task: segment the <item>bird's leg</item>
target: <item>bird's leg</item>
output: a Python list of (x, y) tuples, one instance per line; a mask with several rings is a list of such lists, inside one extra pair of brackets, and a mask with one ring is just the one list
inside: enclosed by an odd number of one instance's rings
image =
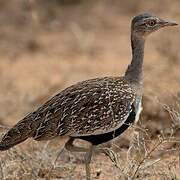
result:
[(65, 145), (65, 149), (71, 152), (87, 152), (88, 150), (88, 148), (78, 147), (79, 146), (74, 146), (73, 143), (75, 139), (76, 138), (71, 137), (66, 143)]
[(85, 158), (86, 173), (86, 179), (89, 180), (91, 179), (91, 173), (90, 164), (93, 152), (93, 147), (95, 147), (91, 144), (90, 148), (89, 149), (86, 153)]
[(64, 146), (63, 146), (58, 153), (55, 159), (52, 163), (50, 168), (49, 171), (45, 177), (48, 178), (49, 178), (52, 171), (53, 170), (58, 159), (63, 152), (65, 148)]
[(91, 144), (89, 148), (78, 147), (73, 145), (73, 143), (75, 139), (76, 138), (70, 138), (66, 144), (65, 143), (65, 147), (68, 151), (75, 152), (83, 152), (87, 153), (85, 154), (85, 158), (86, 174), (86, 179), (89, 180), (90, 180), (90, 164), (93, 151), (94, 146)]

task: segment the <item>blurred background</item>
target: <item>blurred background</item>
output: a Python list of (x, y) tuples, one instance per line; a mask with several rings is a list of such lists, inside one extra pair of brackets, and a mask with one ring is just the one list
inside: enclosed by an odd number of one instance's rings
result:
[[(123, 0), (26, 0), (10, 0), (6, 1), (0, 0), (0, 83), (0, 124), (4, 126), (12, 126), (28, 113), (34, 110), (53, 95), (72, 84), (90, 78), (108, 76), (119, 76), (123, 74), (131, 59), (130, 36), (130, 25), (132, 17), (140, 13), (148, 12), (169, 20), (173, 20), (180, 24), (180, 0), (158, 0), (154, 1), (136, 0), (131, 1)], [(144, 70), (145, 78), (144, 99), (143, 103), (144, 109), (141, 119), (143, 126), (148, 129), (152, 137), (158, 135), (163, 128), (167, 134), (171, 131), (172, 124), (178, 127), (173, 134), (179, 136), (179, 120), (175, 121), (170, 112), (180, 112), (179, 104), (180, 94), (180, 29), (178, 26), (173, 28), (168, 28), (161, 30), (149, 37), (146, 44)]]

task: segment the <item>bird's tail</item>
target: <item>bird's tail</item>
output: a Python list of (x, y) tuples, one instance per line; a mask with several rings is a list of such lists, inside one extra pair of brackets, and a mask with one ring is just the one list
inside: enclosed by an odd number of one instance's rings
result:
[(24, 119), (20, 121), (5, 134), (0, 142), (0, 151), (8, 150), (10, 148), (26, 140), (27, 138), (32, 137), (32, 136), (34, 132), (33, 128), (34, 124), (32, 120), (31, 116), (28, 116), (24, 118)]

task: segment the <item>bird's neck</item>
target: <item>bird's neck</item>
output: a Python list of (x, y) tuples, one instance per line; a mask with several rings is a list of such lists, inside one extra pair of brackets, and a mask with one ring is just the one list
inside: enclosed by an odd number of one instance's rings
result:
[(143, 67), (144, 49), (145, 39), (142, 37), (136, 35), (132, 33), (131, 34), (131, 39), (132, 55), (132, 59), (131, 63), (128, 67), (126, 71), (125, 76), (127, 79), (129, 81), (133, 84), (142, 86), (143, 80)]

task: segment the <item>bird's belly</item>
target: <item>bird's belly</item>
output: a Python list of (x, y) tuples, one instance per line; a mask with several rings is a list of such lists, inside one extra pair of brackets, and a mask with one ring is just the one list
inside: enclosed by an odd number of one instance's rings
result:
[(129, 115), (125, 122), (118, 128), (110, 132), (94, 135), (81, 136), (75, 137), (77, 136), (72, 136), (72, 137), (81, 139), (89, 142), (93, 144), (94, 145), (96, 145), (104, 143), (109, 141), (117, 137), (123, 133), (135, 120), (136, 116), (136, 114), (133, 110)]

